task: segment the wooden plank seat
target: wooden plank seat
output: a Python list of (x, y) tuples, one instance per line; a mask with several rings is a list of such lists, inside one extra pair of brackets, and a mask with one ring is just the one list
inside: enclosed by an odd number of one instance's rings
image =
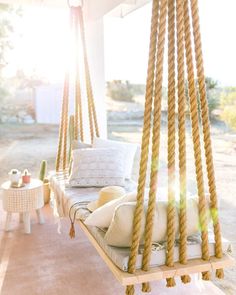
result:
[[(158, 260), (164, 263), (165, 249), (160, 254), (156, 252), (156, 256), (160, 256), (161, 260), (153, 255), (155, 259), (151, 260), (151, 267), (149, 271), (145, 272), (140, 269), (141, 263), (141, 255), (140, 253), (137, 262), (137, 270), (135, 274), (126, 273), (129, 253), (129, 248), (117, 248), (106, 245), (102, 234), (99, 235), (99, 230), (96, 228), (87, 227), (83, 222), (83, 221), (89, 213), (83, 206), (77, 215), (77, 221), (83, 231), (116, 278), (122, 285), (139, 284), (146, 281), (162, 280), (163, 279), (174, 276), (180, 276), (186, 274), (198, 273), (209, 270), (210, 271), (223, 267), (223, 268), (232, 266), (234, 262), (233, 258), (227, 253), (230, 243), (223, 239), (223, 249), (225, 253), (222, 259), (216, 259), (215, 257), (211, 257), (210, 261), (204, 261), (201, 259), (197, 258), (189, 260), (187, 265), (181, 265), (180, 263), (176, 262), (174, 267), (168, 267), (164, 265), (159, 266)], [(99, 188), (70, 188), (66, 186), (66, 178), (61, 175), (56, 177), (51, 177), (51, 186), (54, 193), (56, 204), (59, 208), (59, 213), (60, 217), (68, 217), (68, 213), (69, 207), (79, 200), (81, 200), (83, 204), (92, 200), (96, 199)], [(200, 244), (199, 243), (197, 254), (199, 258), (201, 255)], [(214, 244), (211, 242), (211, 256), (214, 252)]]
[(165, 279), (169, 277), (181, 276), (186, 274), (190, 274), (199, 273), (205, 271), (213, 271), (219, 268), (224, 268), (233, 266), (235, 263), (234, 259), (228, 254), (226, 252), (220, 260), (214, 257), (210, 257), (210, 261), (204, 261), (201, 259), (195, 259), (189, 260), (187, 265), (182, 265), (176, 262), (174, 267), (168, 267), (164, 265), (157, 267), (152, 267), (149, 271), (145, 272), (139, 269), (133, 274), (129, 274), (129, 273), (118, 268), (114, 263), (107, 255), (103, 249), (82, 221), (79, 220), (78, 222), (81, 228), (99, 254), (110, 270), (119, 282), (124, 286), (135, 284), (139, 284), (148, 281), (153, 281)]

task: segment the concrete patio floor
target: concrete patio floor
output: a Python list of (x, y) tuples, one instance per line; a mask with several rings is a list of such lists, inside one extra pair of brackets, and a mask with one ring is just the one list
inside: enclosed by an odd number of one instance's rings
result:
[[(73, 241), (68, 236), (69, 224), (68, 220), (62, 221), (62, 232), (58, 235), (57, 228), (51, 209), (48, 204), (43, 210), (46, 222), (44, 225), (39, 225), (36, 220), (36, 216), (32, 213), (32, 233), (27, 235), (23, 231), (23, 226), (20, 222), (16, 213), (10, 227), (12, 227), (10, 232), (5, 232), (3, 228), (5, 214), (0, 210), (0, 259), (1, 263), (0, 272), (0, 295), (62, 295), (66, 294), (71, 295), (99, 295), (124, 294), (124, 289), (115, 279), (80, 229), (76, 226), (76, 237)], [(192, 279), (192, 283), (187, 285), (182, 285), (178, 280), (177, 287), (169, 289), (165, 288), (165, 281), (152, 283), (153, 289), (150, 294), (176, 295), (183, 294), (223, 295), (225, 293), (218, 288), (211, 282), (202, 282), (197, 276)], [(136, 287), (137, 294), (141, 294), (140, 288)]]
[[(46, 221), (45, 225), (38, 225), (34, 215), (32, 221), (32, 235), (23, 234), (23, 225), (19, 224), (17, 214), (14, 218), (12, 225), (13, 231), (8, 233), (4, 233), (4, 226), (5, 214), (0, 203), (0, 294), (7, 295), (15, 295), (42, 294), (49, 295), (80, 294), (91, 294), (96, 295), (103, 294), (123, 294), (124, 290), (115, 280), (105, 265), (79, 229), (76, 229), (77, 233), (75, 240), (71, 241), (68, 235), (69, 220), (63, 221), (62, 234), (58, 234), (49, 206), (45, 208)], [(36, 178), (38, 176), (39, 164), (42, 159), (48, 159), (49, 169), (53, 169), (57, 142), (57, 127), (44, 125), (18, 126), (12, 125), (8, 126), (0, 125), (0, 179), (2, 183), (7, 177), (7, 172), (12, 168), (29, 169)], [(226, 133), (214, 126), (213, 131), (213, 141), (217, 183), (220, 198), (222, 230), (225, 237), (231, 241), (232, 245), (236, 244), (235, 228), (236, 224), (236, 205), (235, 201), (236, 187), (235, 179), (236, 175), (236, 134)], [(154, 288), (152, 294), (230, 294), (236, 294), (236, 275), (235, 268), (225, 270), (225, 280), (215, 280), (211, 283), (201, 282), (196, 285), (181, 286), (180, 288), (166, 289), (163, 283), (154, 283)], [(124, 140), (139, 142), (141, 138), (141, 127), (121, 125), (119, 123), (109, 127), (109, 137)], [(164, 130), (162, 134), (163, 157), (166, 157), (164, 140), (166, 136)], [(189, 167), (189, 178), (194, 170)], [(138, 167), (138, 162), (136, 158), (135, 171)], [(192, 156), (190, 153), (189, 159), (190, 163)], [(220, 289), (216, 288), (216, 284)]]

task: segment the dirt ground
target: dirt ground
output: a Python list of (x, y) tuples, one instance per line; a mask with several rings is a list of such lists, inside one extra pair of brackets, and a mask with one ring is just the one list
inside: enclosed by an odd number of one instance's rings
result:
[[(0, 125), (0, 183), (7, 179), (7, 174), (11, 168), (17, 168), (21, 170), (28, 168), (33, 176), (37, 177), (41, 160), (46, 159), (48, 162), (48, 170), (54, 169), (57, 142), (58, 126), (38, 125)], [(220, 124), (214, 124), (212, 130), (212, 135), (218, 194), (220, 201), (220, 213), (223, 235), (232, 242), (232, 246), (236, 246), (236, 184), (236, 133), (231, 132), (225, 128)], [(109, 137), (115, 139), (136, 142), (141, 142), (141, 123), (130, 124), (130, 122), (112, 122), (108, 127)], [(225, 270), (225, 279), (214, 282), (227, 294), (236, 294), (236, 268)], [(163, 128), (161, 136), (161, 157), (160, 164), (162, 172), (160, 176), (160, 183), (165, 185), (166, 181), (166, 177), (161, 177), (166, 171), (166, 129)], [(189, 190), (194, 189), (194, 176), (193, 159), (190, 136), (188, 136), (188, 174)], [(137, 178), (138, 168), (138, 155), (134, 167), (134, 178)]]

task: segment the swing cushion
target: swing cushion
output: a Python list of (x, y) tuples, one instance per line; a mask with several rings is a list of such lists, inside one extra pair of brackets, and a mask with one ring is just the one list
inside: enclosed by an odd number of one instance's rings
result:
[[(122, 204), (116, 208), (112, 221), (105, 236), (105, 240), (108, 244), (112, 246), (123, 247), (127, 247), (131, 246), (132, 236), (133, 218), (135, 207), (135, 202), (131, 202)], [(156, 208), (154, 220), (153, 242), (161, 242), (166, 241), (167, 229), (167, 209), (168, 201), (158, 201), (156, 204)], [(192, 198), (187, 201), (187, 236), (193, 235), (199, 232), (199, 227), (198, 206), (197, 199)], [(141, 244), (143, 244), (144, 240), (143, 241), (145, 222), (145, 216), (147, 209), (147, 205), (145, 204), (144, 210), (141, 223)], [(179, 233), (178, 210), (176, 205), (175, 210), (175, 228), (176, 238), (178, 238)]]
[(107, 203), (101, 207), (97, 209), (92, 213), (86, 219), (84, 223), (87, 225), (92, 226), (96, 226), (102, 228), (108, 228), (112, 220), (113, 215), (115, 210), (118, 205), (136, 200), (136, 191), (134, 192), (128, 193), (121, 197), (117, 199), (111, 201)]
[[(90, 226), (92, 227), (87, 227), (96, 240), (97, 242), (112, 261), (114, 263), (123, 271), (127, 271), (130, 251), (130, 248), (124, 247), (117, 247), (109, 246), (106, 241), (105, 237), (105, 231), (96, 227)], [(165, 264), (166, 260), (166, 241), (161, 243), (153, 243), (152, 247), (152, 251), (150, 259), (150, 267), (161, 266)], [(187, 246), (187, 258), (190, 259), (200, 258), (202, 256), (201, 245), (201, 236), (198, 234), (188, 237)], [(208, 240), (209, 238), (209, 252), (210, 256), (213, 256), (215, 252), (215, 245), (213, 232), (209, 231)], [(136, 268), (140, 270), (142, 263), (142, 255), (144, 246), (142, 244), (139, 248), (136, 264)], [(223, 253), (231, 252), (231, 247), (230, 242), (222, 238), (222, 243)], [(179, 250), (178, 239), (175, 243), (174, 252), (174, 260), (176, 263), (179, 259)]]
[(132, 143), (121, 142), (112, 140), (98, 138), (94, 138), (93, 145), (94, 148), (112, 148), (121, 149), (125, 151), (125, 178), (127, 179), (131, 179), (132, 173), (133, 164), (136, 151), (137, 151), (137, 145)]
[(98, 149), (92, 148), (78, 149), (72, 151), (73, 164), (72, 165), (72, 171), (71, 175), (69, 179), (69, 184), (73, 187), (100, 187), (117, 185), (118, 186), (124, 186), (124, 171), (125, 155), (123, 149), (105, 148)]

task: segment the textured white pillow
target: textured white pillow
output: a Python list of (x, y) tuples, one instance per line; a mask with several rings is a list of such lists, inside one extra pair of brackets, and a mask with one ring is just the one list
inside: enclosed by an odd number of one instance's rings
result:
[[(116, 208), (112, 221), (105, 236), (105, 239), (108, 244), (112, 246), (123, 247), (127, 247), (131, 246), (132, 237), (133, 217), (136, 204), (133, 202), (122, 204)], [(166, 241), (167, 227), (167, 201), (160, 202), (160, 201), (156, 203), (156, 211), (154, 221), (153, 242), (161, 242)], [(187, 235), (189, 236), (195, 234), (199, 231), (198, 205), (196, 199), (189, 199), (187, 202)], [(147, 205), (145, 205), (145, 209), (142, 217), (141, 228), (141, 244), (143, 244), (145, 221), (145, 217), (147, 209)], [(175, 233), (177, 238), (179, 234), (178, 210), (176, 205), (175, 216)]]
[(87, 225), (94, 226), (102, 228), (108, 228), (110, 224), (115, 210), (117, 206), (123, 203), (129, 202), (136, 201), (136, 195), (137, 195), (136, 191), (134, 192), (128, 193), (121, 197), (117, 199), (111, 201), (100, 207), (88, 216), (84, 223)]
[(120, 148), (125, 150), (125, 178), (127, 179), (131, 179), (133, 164), (135, 154), (137, 149), (137, 145), (132, 143), (121, 142), (112, 140), (98, 138), (94, 138), (93, 145), (94, 148), (106, 148), (110, 147), (111, 148), (115, 148), (120, 149)]
[(79, 149), (73, 150), (72, 154), (73, 162), (72, 167), (72, 171), (71, 175), (69, 179), (69, 185), (76, 187), (93, 187), (91, 186), (100, 187), (109, 186), (113, 185), (124, 186), (124, 161), (125, 155), (123, 149), (116, 149), (112, 148), (106, 149), (101, 149), (88, 148), (84, 149)]

